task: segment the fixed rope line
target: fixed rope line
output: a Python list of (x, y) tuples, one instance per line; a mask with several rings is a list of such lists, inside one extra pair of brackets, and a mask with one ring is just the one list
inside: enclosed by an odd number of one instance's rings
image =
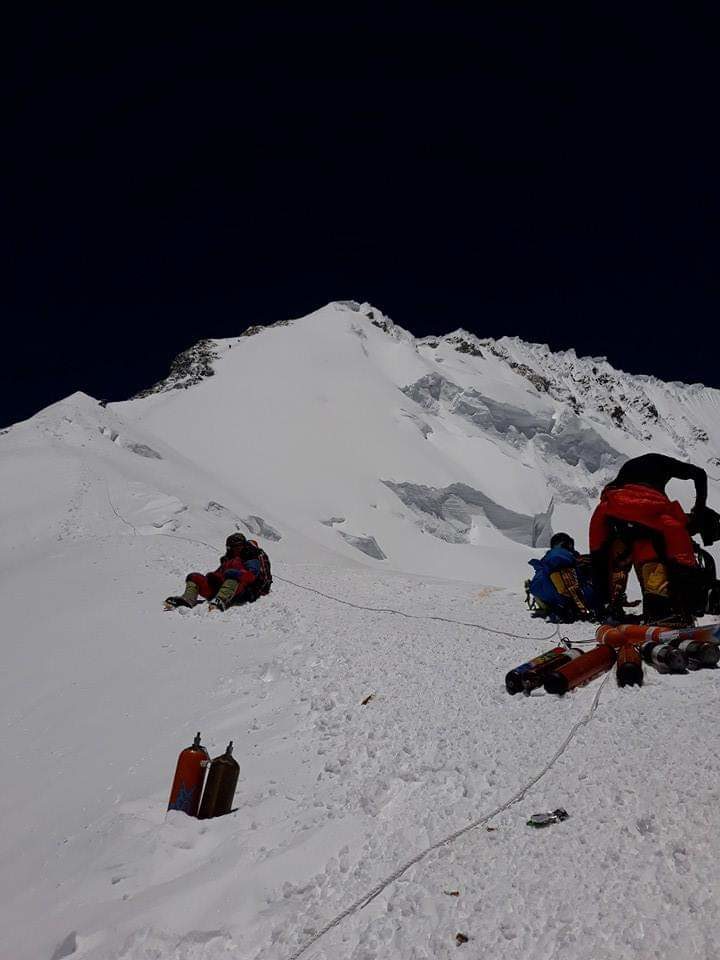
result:
[[(338, 926), (349, 916), (365, 908), (393, 883), (434, 851), (453, 842), (473, 830), (485, 824), (523, 799), (532, 788), (546, 775), (568, 748), (580, 729), (589, 723), (598, 708), (602, 692), (609, 678), (609, 673), (601, 683), (592, 701), (588, 712), (575, 723), (564, 740), (542, 769), (529, 781), (507, 800), (493, 810), (441, 839), (418, 853), (331, 920), (290, 956), (287, 960), (297, 960), (329, 931)], [(424, 615), (410, 614), (390, 608), (366, 606), (342, 599), (280, 576), (275, 575), (275, 579), (341, 604), (366, 611), (387, 613), (411, 619), (438, 621), (480, 629), (490, 633), (520, 639), (532, 639), (539, 642), (548, 641), (559, 635), (559, 626), (547, 637), (529, 637), (475, 623), (460, 621), (435, 615)], [(202, 545), (215, 552), (219, 549), (206, 542), (176, 534), (158, 533), (158, 536), (164, 536)], [(108, 485), (107, 490), (108, 500), (115, 515), (137, 535), (137, 529), (120, 514), (112, 501)]]
[(444, 846), (448, 845), (471, 831), (483, 825), (509, 808), (524, 799), (527, 794), (552, 768), (568, 748), (580, 729), (590, 722), (598, 708), (602, 692), (611, 675), (609, 672), (600, 685), (586, 714), (575, 723), (556, 751), (538, 773), (506, 801), (488, 813), (439, 840), (418, 853), (327, 923), (303, 945), (292, 953), (286, 960), (297, 960), (324, 935), (339, 925), (349, 916), (363, 909), (379, 896), (383, 891), (431, 853)]
[(413, 614), (386, 607), (378, 607), (363, 605), (339, 598), (316, 589), (273, 574), (273, 578), (296, 587), (353, 608), (373, 612), (386, 613), (401, 616), (408, 619), (425, 620), (431, 620), (480, 629), (490, 633), (520, 639), (530, 639), (540, 642), (551, 640), (559, 634), (559, 626), (550, 635), (538, 637), (518, 634), (489, 627), (482, 624), (457, 620), (436, 615)]
[(127, 526), (131, 528), (134, 534), (137, 535), (137, 529), (132, 523), (123, 517), (116, 507), (110, 495), (109, 483), (106, 479), (106, 491), (109, 504), (113, 512), (118, 519)]
[[(558, 625), (550, 635), (537, 637), (525, 634), (519, 634), (494, 628), (478, 623), (462, 621), (437, 615), (413, 614), (387, 607), (376, 607), (354, 603), (286, 578), (273, 573), (273, 579), (293, 586), (343, 605), (370, 612), (386, 613), (416, 620), (430, 620), (479, 629), (491, 634), (503, 636), (515, 639), (530, 640), (541, 642), (550, 641), (560, 634)], [(218, 548), (204, 541), (195, 539), (182, 535), (158, 532), (157, 536), (167, 537), (182, 540), (204, 546), (213, 552), (220, 552)], [(108, 500), (111, 508), (116, 517), (133, 530), (134, 535), (138, 535), (135, 526), (123, 517), (114, 504), (110, 496), (109, 485), (106, 484)]]

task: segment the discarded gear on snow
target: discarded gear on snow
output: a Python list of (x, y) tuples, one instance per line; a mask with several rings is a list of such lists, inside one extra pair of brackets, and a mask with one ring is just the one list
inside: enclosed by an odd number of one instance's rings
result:
[(192, 817), (207, 819), (228, 814), (231, 810), (240, 769), (237, 762), (232, 756), (232, 740), (224, 753), (211, 761), (207, 750), (200, 743), (201, 735), (198, 731), (192, 745), (181, 751), (177, 763), (167, 810), (179, 810)]
[(617, 649), (616, 672), (617, 685), (621, 687), (634, 685), (641, 686), (644, 680), (643, 661), (639, 650), (635, 645), (627, 643)]
[(198, 815), (198, 819), (207, 819), (225, 815), (231, 812), (235, 792), (240, 770), (239, 765), (232, 755), (233, 744), (231, 740), (224, 754), (214, 758), (211, 762), (203, 795)]
[(549, 673), (546, 677), (544, 682), (545, 692), (563, 695), (578, 686), (586, 683), (610, 669), (615, 662), (616, 658), (615, 650), (609, 646), (601, 644), (585, 653), (580, 657)]
[(561, 822), (568, 819), (569, 815), (563, 807), (550, 812), (535, 813), (527, 820), (527, 825), (532, 827), (539, 828), (545, 827), (557, 822)]
[(192, 745), (180, 752), (177, 763), (168, 805), (168, 810), (179, 810), (193, 817), (197, 816), (207, 768), (210, 762), (209, 753), (200, 743), (201, 736), (199, 731), (195, 737)]
[(643, 663), (653, 665), (659, 673), (682, 673), (707, 668), (715, 668), (720, 662), (720, 622), (697, 627), (675, 628), (653, 625), (629, 624), (604, 624), (597, 628), (595, 638), (598, 646), (585, 652), (572, 647), (568, 641), (520, 665), (505, 676), (506, 690), (512, 695), (521, 691), (528, 695), (543, 686), (547, 693), (562, 695), (606, 672), (615, 664), (618, 686), (642, 686), (644, 678)]
[[(569, 647), (559, 645), (544, 653), (520, 665), (509, 672), (505, 678), (506, 690), (512, 695), (523, 691), (528, 694), (533, 689), (542, 685), (542, 678), (545, 673), (568, 662), (572, 659)], [(572, 651), (573, 655), (580, 651)]]

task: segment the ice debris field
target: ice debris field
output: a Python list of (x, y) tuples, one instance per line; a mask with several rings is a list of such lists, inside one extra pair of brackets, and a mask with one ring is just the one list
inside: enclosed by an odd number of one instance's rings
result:
[[(0, 957), (15, 960), (253, 960), (490, 957), (497, 959), (715, 958), (720, 900), (720, 758), (717, 745), (718, 672), (663, 677), (648, 669), (642, 689), (597, 682), (563, 697), (508, 697), (502, 679), (509, 668), (554, 645), (553, 627), (529, 617), (520, 594), (529, 556), (540, 556), (550, 530), (568, 528), (582, 548), (593, 498), (622, 458), (647, 448), (689, 456), (712, 472), (717, 450), (715, 391), (626, 377), (597, 362), (557, 356), (518, 342), (418, 342), (366, 305), (345, 304), (234, 342), (212, 341), (149, 396), (105, 407), (79, 393), (0, 435), (0, 591), (3, 603), (0, 885)], [(206, 608), (163, 613), (162, 601), (190, 571), (214, 568), (226, 535), (236, 529), (257, 536), (273, 560), (274, 590), (254, 605), (210, 615)], [(176, 757), (199, 729), (212, 757), (233, 740), (240, 771), (233, 814), (207, 822), (165, 810)], [(625, 423), (617, 423), (597, 383), (604, 375), (626, 393)], [(211, 416), (242, 396), (253, 396), (257, 414), (244, 423)], [(539, 831), (526, 826), (531, 814), (563, 807), (569, 818)], [(433, 382), (414, 399), (403, 389), (439, 371), (465, 395)], [(563, 627), (570, 640), (590, 640), (593, 627)]]

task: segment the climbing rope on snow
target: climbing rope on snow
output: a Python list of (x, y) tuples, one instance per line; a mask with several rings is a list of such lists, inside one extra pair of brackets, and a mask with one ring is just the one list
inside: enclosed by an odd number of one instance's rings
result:
[(287, 960), (298, 960), (306, 951), (331, 930), (338, 926), (349, 916), (365, 908), (393, 883), (430, 854), (441, 847), (446, 846), (473, 830), (483, 825), (525, 798), (527, 794), (551, 769), (568, 748), (580, 729), (589, 723), (597, 710), (602, 692), (611, 675), (609, 672), (598, 688), (586, 714), (576, 722), (558, 748), (542, 769), (519, 790), (503, 803), (488, 813), (439, 840), (418, 853), (381, 881), (367, 893), (353, 903), (326, 924), (300, 947), (289, 956)]
[(106, 479), (106, 490), (108, 502), (115, 516), (124, 524), (132, 529), (134, 535), (138, 535), (136, 527), (121, 514), (116, 507), (111, 497), (110, 492), (109, 483)]
[(403, 617), (409, 619), (437, 621), (479, 629), (489, 633), (519, 639), (531, 639), (538, 642), (548, 641), (559, 635), (558, 625), (550, 635), (538, 637), (530, 636), (526, 634), (522, 635), (494, 628), (478, 623), (462, 621), (437, 615), (413, 614), (387, 607), (377, 607), (359, 604), (325, 593), (319, 590), (273, 574), (273, 578), (301, 589), (331, 600), (337, 603), (361, 610), (372, 612), (386, 613)]
[[(289, 956), (287, 960), (297, 960), (326, 934), (349, 916), (366, 907), (394, 882), (434, 851), (453, 842), (469, 832), (478, 828), (522, 800), (527, 794), (550, 770), (567, 749), (580, 729), (589, 723), (598, 708), (602, 692), (609, 678), (609, 673), (601, 683), (586, 714), (573, 725), (566, 737), (542, 769), (505, 802), (488, 813), (437, 841), (418, 853), (327, 923), (302, 946)], [(411, 614), (388, 607), (373, 607), (352, 602), (274, 574), (274, 579), (338, 603), (355, 609), (401, 616), (409, 619), (437, 621), (479, 629), (493, 634), (519, 639), (531, 639), (538, 642), (548, 641), (560, 635), (559, 626), (548, 636), (534, 637), (501, 630), (478, 623), (461, 621), (436, 615)], [(164, 533), (158, 535), (202, 545), (215, 553), (219, 549), (206, 542), (181, 535)], [(115, 516), (133, 530), (134, 535), (138, 535), (136, 528), (120, 514), (113, 502), (107, 485), (108, 501)]]
[[(539, 637), (505, 631), (479, 623), (461, 621), (436, 615), (413, 614), (387, 607), (374, 607), (355, 603), (321, 591), (317, 589), (280, 576), (273, 572), (273, 579), (347, 606), (360, 610), (396, 615), (409, 619), (438, 621), (478, 629), (493, 634), (515, 639), (530, 640), (537, 642), (544, 642), (552, 640), (560, 634), (558, 625), (551, 634)], [(219, 548), (204, 541), (195, 539), (182, 535), (158, 532), (157, 536), (173, 538), (204, 546), (213, 552), (220, 552)], [(110, 495), (109, 485), (106, 483), (108, 501), (112, 510), (116, 517), (133, 530), (134, 535), (138, 535), (135, 526), (123, 517), (114, 504)]]

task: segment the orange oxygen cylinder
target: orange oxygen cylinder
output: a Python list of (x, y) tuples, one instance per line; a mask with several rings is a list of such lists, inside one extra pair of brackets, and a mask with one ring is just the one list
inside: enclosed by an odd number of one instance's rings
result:
[(192, 745), (182, 750), (179, 755), (167, 810), (180, 810), (193, 817), (197, 816), (203, 784), (210, 759), (206, 749), (200, 745), (200, 735), (198, 731)]
[(210, 766), (198, 818), (203, 819), (221, 816), (231, 812), (235, 792), (240, 770), (239, 765), (232, 756), (233, 744), (231, 740), (224, 754), (213, 759)]
[(629, 639), (619, 628), (606, 626), (599, 628), (596, 632), (596, 638), (599, 643), (618, 648), (627, 643)]
[[(668, 628), (635, 624), (619, 624), (615, 625), (601, 625), (596, 631), (596, 640), (617, 647), (628, 642), (638, 644), (650, 640), (658, 640), (661, 632), (668, 632)], [(672, 632), (676, 634), (677, 630)]]
[(674, 628), (663, 626), (631, 624), (602, 625), (596, 629), (596, 639), (600, 642), (604, 642), (616, 646), (629, 641), (637, 644), (648, 641), (667, 642), (680, 639), (684, 640), (695, 639), (700, 639), (715, 643), (720, 642), (720, 625), (712, 623), (706, 626)]
[(622, 687), (630, 685), (642, 686), (644, 677), (642, 662), (642, 658), (638, 649), (633, 643), (626, 643), (617, 650), (616, 671), (617, 686)]
[(667, 628), (648, 626), (637, 624), (601, 625), (596, 631), (596, 638), (599, 643), (605, 643), (611, 646), (618, 647), (626, 643), (639, 644), (646, 641), (659, 639), (659, 634), (663, 631), (667, 632)]
[(616, 657), (615, 648), (601, 642), (597, 647), (547, 675), (544, 686), (547, 693), (561, 695), (590, 680), (609, 669), (615, 661)]

